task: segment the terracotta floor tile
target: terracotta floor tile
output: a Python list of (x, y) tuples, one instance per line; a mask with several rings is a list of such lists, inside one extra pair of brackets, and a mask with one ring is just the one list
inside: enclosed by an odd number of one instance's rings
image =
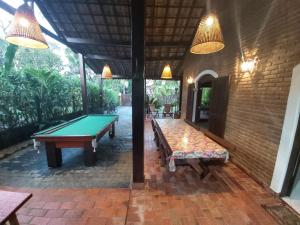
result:
[(50, 220), (49, 218), (41, 217), (34, 217), (30, 223), (30, 224), (35, 225), (47, 225)]
[(48, 210), (45, 216), (45, 217), (54, 218), (58, 218), (63, 217), (64, 214), (66, 210), (60, 209), (56, 209), (58, 210)]
[(61, 202), (46, 202), (44, 206), (42, 207), (45, 209), (59, 209), (62, 204)]
[(41, 217), (46, 215), (47, 211), (48, 210), (42, 209), (31, 209), (28, 214), (30, 216)]
[(71, 210), (66, 210), (66, 211), (63, 216), (65, 218), (74, 218), (72, 219), (76, 218), (80, 218), (83, 214), (85, 210), (81, 209), (75, 209)]
[(141, 188), (132, 190), (120, 188), (79, 188), (52, 188), (44, 189), (0, 187), (4, 190), (26, 192), (33, 192), (33, 198), (17, 212), (21, 225), (33, 224), (40, 225), (87, 225), (91, 224), (120, 225), (130, 225), (244, 225), (248, 224), (263, 225), (277, 225), (276, 221), (262, 208), (260, 204), (280, 202), (273, 197), (232, 163), (228, 163), (218, 171), (218, 178), (211, 179), (207, 183), (203, 183), (197, 174), (189, 167), (178, 167), (175, 173), (170, 173), (167, 168), (160, 165), (159, 153), (153, 139), (153, 134), (150, 123), (145, 122), (145, 185)]

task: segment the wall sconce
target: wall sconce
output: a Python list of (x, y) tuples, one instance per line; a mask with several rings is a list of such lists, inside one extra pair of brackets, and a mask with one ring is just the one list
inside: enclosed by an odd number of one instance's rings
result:
[(188, 85), (189, 84), (191, 84), (195, 81), (194, 80), (192, 76), (189, 76), (187, 80)]
[(241, 71), (245, 73), (247, 72), (252, 73), (254, 70), (257, 64), (257, 58), (253, 58), (255, 59), (242, 60), (241, 67)]

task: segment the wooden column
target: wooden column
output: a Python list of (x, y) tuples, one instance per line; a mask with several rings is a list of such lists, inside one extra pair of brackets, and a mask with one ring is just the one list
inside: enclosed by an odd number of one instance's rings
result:
[(100, 104), (99, 108), (100, 106), (100, 112), (98, 113), (103, 114), (104, 110), (103, 109), (103, 98), (104, 100), (103, 95), (103, 81), (102, 76), (100, 73), (99, 80), (99, 94), (100, 100)]
[(178, 110), (181, 112), (182, 97), (183, 85), (183, 74), (182, 74), (180, 79), (180, 83), (179, 98), (179, 106)]
[(145, 0), (133, 0), (131, 5), (132, 9), (132, 15), (131, 19), (132, 25), (132, 125), (133, 155), (133, 183), (144, 183), (144, 65), (144, 27), (145, 5)]
[(86, 74), (84, 58), (83, 54), (79, 53), (78, 55), (79, 61), (80, 72), (81, 88), (82, 95), (83, 111), (84, 114), (88, 114), (88, 104), (87, 91), (86, 78)]

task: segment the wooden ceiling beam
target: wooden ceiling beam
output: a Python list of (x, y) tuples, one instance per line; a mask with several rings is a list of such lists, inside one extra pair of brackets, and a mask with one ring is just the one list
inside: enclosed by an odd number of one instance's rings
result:
[[(131, 57), (119, 57), (121, 58), (106, 55), (92, 54), (85, 54), (85, 58), (90, 59), (100, 60), (117, 61), (130, 61), (131, 59)], [(179, 61), (184, 59), (184, 57), (182, 56), (173, 56), (171, 57), (146, 57), (146, 60), (147, 62), (152, 61)]]
[[(128, 47), (128, 49), (131, 45), (131, 42), (129, 41), (108, 41), (91, 39), (83, 38), (70, 37), (66, 37), (67, 42), (71, 43), (72, 44), (93, 45), (110, 46)], [(178, 42), (146, 42), (146, 47), (186, 47), (190, 45), (190, 43), (188, 42), (180, 41)]]

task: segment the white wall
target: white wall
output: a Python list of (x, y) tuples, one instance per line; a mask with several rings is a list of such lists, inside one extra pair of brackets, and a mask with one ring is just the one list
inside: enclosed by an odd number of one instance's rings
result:
[(293, 145), (299, 117), (300, 109), (300, 63), (293, 70), (293, 72), (287, 106), (281, 137), (279, 148), (276, 161), (271, 184), (271, 189), (277, 193), (281, 192), (287, 170), (288, 165)]

